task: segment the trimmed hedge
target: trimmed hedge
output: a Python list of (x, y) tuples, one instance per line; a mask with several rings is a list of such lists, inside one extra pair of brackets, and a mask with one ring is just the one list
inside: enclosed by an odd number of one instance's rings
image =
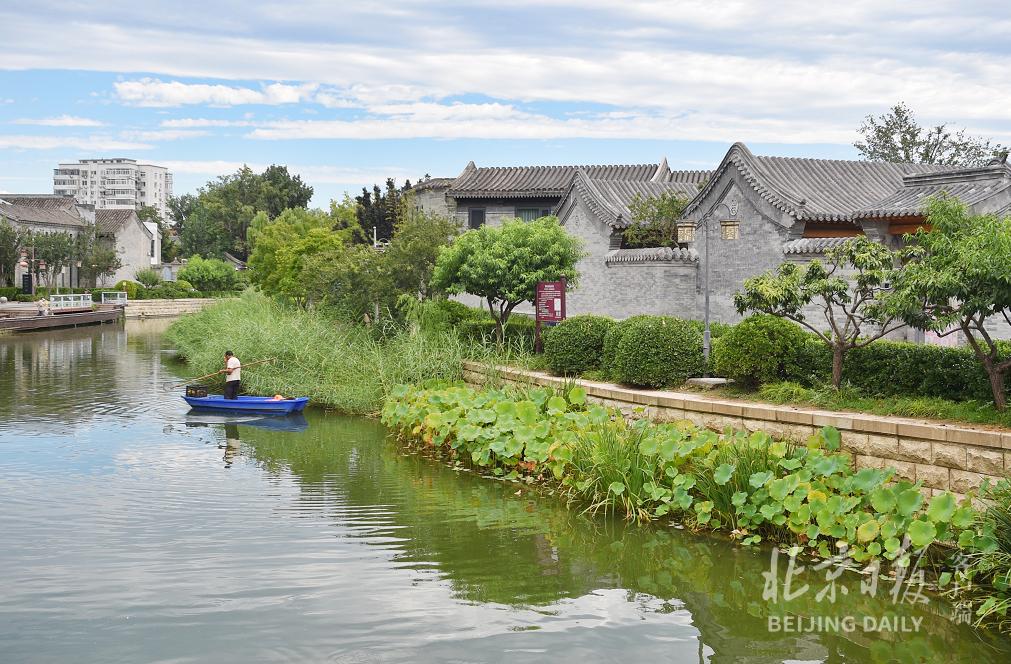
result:
[(544, 336), (544, 352), (547, 365), (553, 373), (560, 375), (578, 375), (588, 371), (600, 370), (605, 336), (618, 324), (610, 318), (592, 315), (580, 315), (565, 320), (549, 330)]
[(798, 375), (803, 370), (800, 362), (801, 350), (810, 336), (794, 323), (771, 315), (760, 314), (749, 317), (713, 341), (711, 360), (714, 373), (753, 387), (763, 383), (787, 380)]
[(705, 368), (702, 347), (702, 336), (694, 322), (670, 317), (644, 316), (629, 320), (622, 324), (623, 331), (617, 345), (614, 363), (614, 375), (620, 382), (636, 386), (657, 387), (675, 386), (684, 383), (688, 378), (702, 374)]
[[(504, 328), (504, 335), (506, 343), (513, 342), (521, 343), (532, 349), (535, 337), (535, 321), (527, 316), (515, 315), (510, 317)], [(489, 317), (461, 321), (456, 328), (466, 338), (482, 342), (494, 343), (495, 334), (495, 322)]]

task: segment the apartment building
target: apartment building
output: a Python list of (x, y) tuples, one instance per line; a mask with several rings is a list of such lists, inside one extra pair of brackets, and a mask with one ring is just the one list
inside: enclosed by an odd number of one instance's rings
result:
[(117, 158), (103, 159), (83, 159), (77, 162), (62, 163), (54, 170), (53, 181), (54, 194), (74, 196), (79, 203), (94, 205), (96, 209), (137, 209), (144, 205), (154, 207), (164, 220), (168, 218), (168, 200), (172, 194), (172, 175), (165, 167), (138, 163), (135, 159)]

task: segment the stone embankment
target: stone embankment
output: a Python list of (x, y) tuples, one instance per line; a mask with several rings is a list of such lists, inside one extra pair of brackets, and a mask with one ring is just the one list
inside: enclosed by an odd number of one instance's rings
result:
[(803, 442), (820, 427), (832, 426), (840, 430), (843, 449), (851, 454), (857, 467), (893, 467), (901, 478), (922, 482), (927, 495), (949, 490), (957, 494), (965, 494), (979, 487), (983, 480), (1011, 477), (1011, 432), (913, 419), (775, 405), (714, 397), (698, 393), (626, 388), (608, 383), (560, 378), (543, 373), (505, 367), (491, 368), (478, 363), (465, 362), (464, 378), (470, 384), (482, 384), (493, 375), (506, 382), (515, 384), (558, 385), (575, 382), (585, 388), (590, 401), (620, 409), (631, 416), (644, 416), (657, 421), (687, 420), (718, 432), (730, 427), (736, 430), (762, 430), (778, 438)]
[(125, 315), (126, 319), (171, 317), (199, 311), (205, 307), (221, 301), (220, 299), (210, 298), (187, 298), (183, 299), (169, 299), (131, 300), (126, 304)]

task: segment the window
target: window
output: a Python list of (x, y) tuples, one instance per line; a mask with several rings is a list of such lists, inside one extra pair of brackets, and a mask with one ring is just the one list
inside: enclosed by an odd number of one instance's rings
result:
[(686, 224), (678, 224), (677, 229), (677, 241), (680, 243), (695, 242), (695, 226), (691, 223)]
[(485, 209), (468, 209), (468, 227), (471, 229), (479, 228), (485, 224)]
[(536, 219), (551, 215), (551, 209), (535, 208), (516, 208), (515, 213), (516, 217), (526, 222), (533, 221)]
[(155, 240), (152, 239), (150, 243), (150, 251), (149, 255), (150, 257), (154, 257), (155, 253)]
[(739, 227), (740, 223), (737, 221), (721, 221), (721, 235), (724, 240), (735, 240), (739, 239)]

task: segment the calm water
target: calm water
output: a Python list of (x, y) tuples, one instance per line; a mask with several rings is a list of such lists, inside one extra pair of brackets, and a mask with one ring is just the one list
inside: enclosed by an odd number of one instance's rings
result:
[(917, 630), (817, 628), (802, 624), (802, 633), (770, 633), (768, 616), (785, 614), (762, 599), (763, 572), (771, 569), (770, 552), (744, 550), (668, 528), (638, 528), (580, 516), (552, 499), (399, 452), (377, 422), (310, 412), (303, 421), (278, 422), (190, 416), (178, 393), (165, 388), (181, 369), (170, 361), (160, 335), (164, 323), (130, 325), (0, 339), (0, 662), (727, 662), (1010, 661), (1011, 647), (956, 623), (949, 607), (933, 599), (925, 606), (891, 601), (891, 583), (861, 594), (859, 580), (848, 575), (837, 581), (835, 602), (830, 602), (821, 570), (798, 577), (811, 588), (784, 608), (792, 616), (919, 619)]

